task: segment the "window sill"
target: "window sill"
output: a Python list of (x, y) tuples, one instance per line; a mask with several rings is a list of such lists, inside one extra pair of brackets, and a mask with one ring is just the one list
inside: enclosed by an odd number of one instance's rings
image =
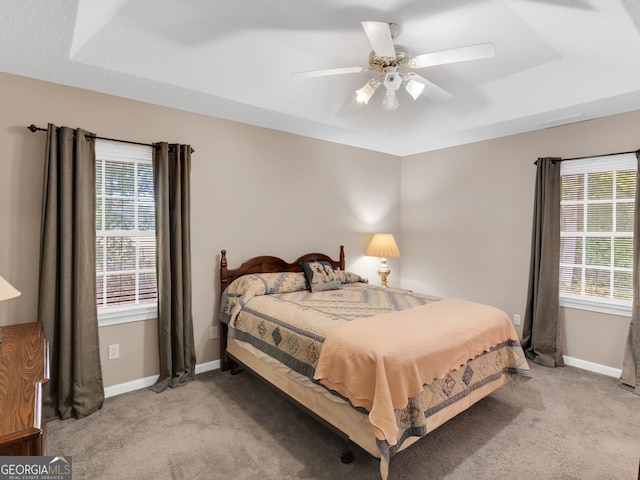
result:
[(609, 303), (587, 300), (580, 298), (576, 298), (560, 297), (559, 306), (564, 307), (578, 309), (601, 313), (628, 317), (632, 317), (632, 308), (631, 303), (627, 304)]
[(118, 307), (100, 308), (98, 310), (98, 326), (101, 327), (135, 322), (158, 318), (157, 304), (152, 304), (150, 305)]

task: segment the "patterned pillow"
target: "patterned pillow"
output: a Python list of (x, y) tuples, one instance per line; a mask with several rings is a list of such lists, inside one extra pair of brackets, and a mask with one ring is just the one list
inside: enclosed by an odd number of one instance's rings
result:
[(242, 295), (248, 298), (255, 296), (279, 293), (286, 293), (298, 291), (306, 289), (306, 278), (302, 273), (296, 272), (277, 272), (275, 273), (266, 273), (245, 275), (235, 280), (229, 287), (229, 291), (233, 293)]
[(305, 275), (310, 287), (311, 291), (314, 292), (339, 289), (343, 285), (330, 263), (325, 261), (314, 261), (312, 262), (301, 262), (299, 263)]
[(344, 284), (361, 282), (362, 283), (368, 283), (368, 279), (361, 276), (355, 273), (341, 270), (337, 270), (335, 273), (339, 280)]
[(251, 274), (240, 277), (232, 282), (223, 292), (220, 305), (220, 320), (225, 323), (230, 324), (248, 301), (257, 296), (306, 290), (307, 284), (305, 275), (301, 272), (280, 272), (274, 273)]

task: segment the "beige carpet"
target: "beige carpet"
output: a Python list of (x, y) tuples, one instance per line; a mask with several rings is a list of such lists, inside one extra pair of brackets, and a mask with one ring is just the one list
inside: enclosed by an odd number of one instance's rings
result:
[[(203, 374), (186, 386), (159, 394), (142, 390), (107, 399), (102, 410), (83, 420), (51, 421), (48, 426), (48, 455), (72, 455), (74, 479), (155, 479), (242, 479), (271, 480), (294, 479), (379, 479), (379, 461), (353, 445), (355, 461), (347, 465), (340, 463), (341, 441), (326, 429), (289, 404), (248, 373), (235, 376), (217, 371)], [(570, 480), (637, 480), (640, 457), (640, 397), (620, 387), (615, 379), (569, 367), (553, 369), (532, 365), (533, 379), (521, 387), (507, 385), (433, 432), (416, 444), (392, 458), (389, 480), (411, 479), (454, 480), (485, 479)]]

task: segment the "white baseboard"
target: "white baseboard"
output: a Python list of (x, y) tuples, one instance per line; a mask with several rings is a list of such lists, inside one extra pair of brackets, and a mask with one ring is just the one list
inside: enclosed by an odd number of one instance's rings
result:
[[(105, 399), (106, 398), (149, 387), (155, 384), (159, 377), (159, 374), (147, 377), (138, 379), (104, 388)], [(220, 360), (209, 362), (202, 364), (196, 364), (195, 373), (198, 374), (218, 369), (220, 368)]]
[(567, 356), (563, 356), (563, 359), (566, 365), (606, 375), (611, 377), (620, 378), (622, 370), (588, 361), (575, 358)]
[(156, 383), (156, 382), (160, 375), (154, 375), (144, 378), (138, 379), (104, 388), (105, 399), (111, 397), (125, 393), (149, 387)]
[(196, 366), (195, 373), (198, 374), (219, 369), (220, 369), (221, 365), (220, 360), (216, 360), (214, 361), (209, 362), (202, 364), (197, 364)]

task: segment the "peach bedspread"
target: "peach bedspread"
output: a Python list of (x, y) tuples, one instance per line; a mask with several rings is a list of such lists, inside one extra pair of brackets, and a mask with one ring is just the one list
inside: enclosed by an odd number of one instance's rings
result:
[(456, 299), (445, 299), (407, 310), (354, 320), (334, 328), (326, 337), (314, 377), (321, 384), (347, 398), (354, 406), (366, 408), (377, 439), (396, 445), (400, 433), (393, 410), (405, 408), (409, 398), (419, 395), (425, 385), (464, 365), (470, 360), (502, 344), (513, 342), (518, 343), (518, 336), (508, 316), (503, 311), (487, 305)]

